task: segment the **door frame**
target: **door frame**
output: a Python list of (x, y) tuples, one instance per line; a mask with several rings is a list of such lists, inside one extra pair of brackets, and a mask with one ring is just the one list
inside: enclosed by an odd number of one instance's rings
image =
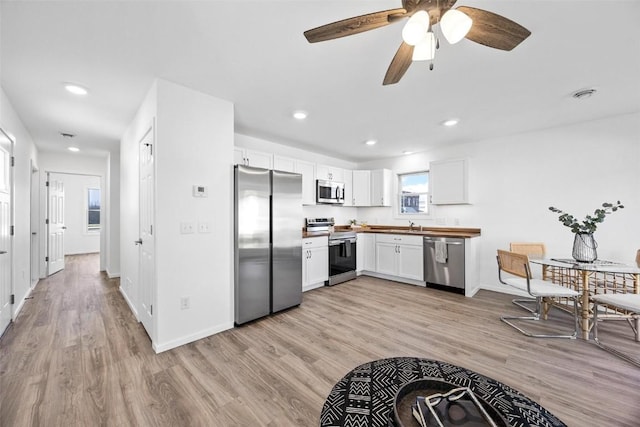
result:
[(40, 265), (39, 261), (40, 257), (39, 226), (40, 210), (40, 176), (38, 167), (35, 164), (33, 159), (30, 159), (31, 172), (30, 177), (30, 257), (30, 285), (31, 289), (35, 288), (40, 278)]
[[(8, 178), (9, 182), (9, 226), (11, 230), (15, 225), (15, 149), (15, 138), (10, 134), (0, 127), (0, 133), (9, 140), (9, 151), (10, 161)], [(8, 263), (9, 267), (9, 295), (15, 295), (14, 266), (13, 267), (14, 253), (14, 234), (16, 233), (10, 231), (9, 236), (9, 242), (8, 255), (9, 259)], [(16, 312), (14, 303), (9, 302), (9, 322), (7, 325), (6, 329), (0, 329), (0, 337), (7, 330), (15, 319)]]

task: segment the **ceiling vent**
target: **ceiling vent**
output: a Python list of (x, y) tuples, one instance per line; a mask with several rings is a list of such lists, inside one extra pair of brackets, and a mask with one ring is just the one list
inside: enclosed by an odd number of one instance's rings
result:
[(596, 91), (596, 89), (591, 88), (589, 89), (585, 89), (579, 90), (573, 93), (572, 97), (576, 99), (586, 99), (592, 96)]

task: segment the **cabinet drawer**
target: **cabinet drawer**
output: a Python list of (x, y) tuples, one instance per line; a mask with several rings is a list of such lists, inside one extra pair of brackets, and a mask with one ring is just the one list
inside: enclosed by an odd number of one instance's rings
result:
[(317, 237), (303, 238), (303, 242), (302, 245), (303, 249), (307, 249), (319, 247), (328, 247), (328, 236), (319, 236), (321, 237)]
[(376, 234), (376, 243), (387, 243), (407, 245), (415, 245), (422, 246), (423, 242), (423, 237), (421, 236), (395, 235), (397, 234)]

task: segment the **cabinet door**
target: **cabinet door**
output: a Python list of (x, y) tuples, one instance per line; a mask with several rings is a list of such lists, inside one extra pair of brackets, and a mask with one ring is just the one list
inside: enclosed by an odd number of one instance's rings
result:
[(298, 160), (295, 162), (295, 173), (298, 173), (302, 175), (302, 201), (303, 205), (316, 205), (316, 183), (315, 179), (316, 173), (316, 168), (314, 163)]
[(397, 275), (397, 269), (396, 265), (397, 251), (398, 245), (394, 244), (386, 243), (376, 243), (376, 272), (383, 274), (392, 275)]
[(386, 169), (377, 170), (371, 171), (371, 206), (391, 206), (391, 187), (392, 171)]
[(272, 169), (273, 165), (273, 155), (271, 154), (250, 150), (245, 150), (245, 156), (247, 160), (247, 165), (249, 166), (263, 168), (268, 169)]
[(328, 267), (329, 262), (328, 247), (324, 247), (322, 248), (314, 248), (308, 249), (310, 256), (307, 265), (307, 280), (309, 284), (313, 284), (323, 282), (328, 280)]
[(345, 170), (341, 168), (331, 168), (330, 170), (331, 180), (336, 182), (340, 182), (344, 183), (345, 181)]
[(240, 148), (234, 148), (234, 164), (242, 165), (246, 165), (244, 150)]
[(365, 244), (364, 243), (365, 238), (363, 233), (358, 233), (356, 243), (356, 272), (360, 272), (363, 270), (364, 266)]
[(423, 250), (422, 246), (398, 245), (398, 276), (411, 279), (422, 281), (424, 280), (423, 257)]
[(352, 170), (344, 170), (344, 200), (343, 206), (348, 207), (354, 206), (353, 201), (353, 189)]
[(319, 163), (316, 167), (316, 178), (322, 180), (331, 180), (331, 178), (330, 167), (323, 165), (319, 165)]
[(308, 264), (309, 250), (303, 247), (302, 252), (302, 290), (304, 291), (307, 286), (309, 285), (308, 278)]
[(371, 171), (367, 170), (352, 170), (353, 192), (353, 206), (371, 206)]
[(295, 173), (295, 160), (290, 158), (279, 156), (274, 155), (273, 162), (273, 169), (280, 171), (290, 172)]
[(363, 241), (363, 245), (364, 249), (363, 258), (363, 269), (367, 271), (376, 272), (376, 234), (366, 234), (362, 233)]
[(454, 204), (464, 204), (468, 203), (468, 190), (467, 163), (466, 159), (439, 161), (430, 163), (429, 177), (431, 197), (431, 203), (435, 205)]

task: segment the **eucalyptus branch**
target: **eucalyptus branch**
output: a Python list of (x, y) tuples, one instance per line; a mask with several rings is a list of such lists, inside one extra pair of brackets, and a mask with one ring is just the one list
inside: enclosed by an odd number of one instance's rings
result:
[(625, 207), (618, 200), (615, 204), (606, 202), (602, 204), (602, 208), (597, 208), (592, 215), (586, 215), (584, 220), (580, 221), (572, 215), (552, 206), (548, 209), (553, 212), (559, 214), (558, 220), (565, 226), (570, 228), (573, 233), (587, 233), (591, 234), (596, 231), (598, 224), (602, 223), (607, 215)]

